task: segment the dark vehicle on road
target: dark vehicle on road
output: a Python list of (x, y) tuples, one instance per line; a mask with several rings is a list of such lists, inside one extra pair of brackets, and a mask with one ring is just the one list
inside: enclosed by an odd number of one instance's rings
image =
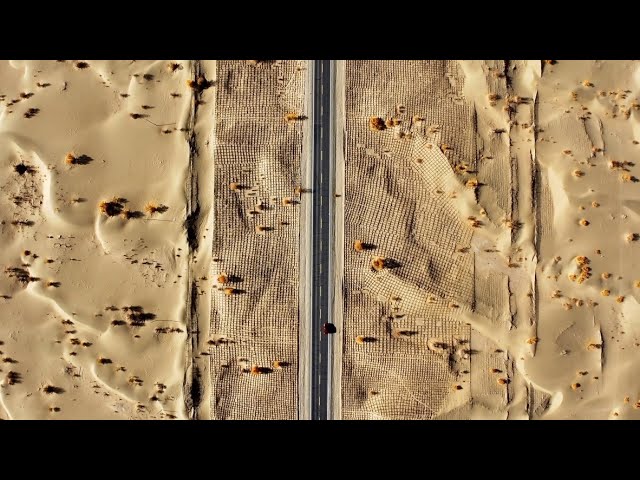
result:
[(336, 333), (336, 328), (334, 324), (330, 323), (324, 323), (322, 326), (322, 330), (323, 334), (332, 334)]

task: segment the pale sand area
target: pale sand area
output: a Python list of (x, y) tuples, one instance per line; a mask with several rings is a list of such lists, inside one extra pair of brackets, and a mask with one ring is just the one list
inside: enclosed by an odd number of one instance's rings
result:
[(640, 134), (640, 61), (579, 61), (546, 65), (540, 82), (537, 120), (540, 130), (536, 147), (541, 172), (540, 195), (541, 199), (537, 283), (539, 293), (538, 335), (540, 339), (535, 356), (525, 363), (527, 377), (553, 394), (548, 418), (640, 419), (640, 382), (637, 375), (640, 359), (640, 327), (639, 323), (640, 276), (637, 267), (640, 256), (640, 195), (638, 162)]
[[(187, 348), (186, 298), (190, 280), (188, 258), (197, 254), (189, 249), (184, 223), (188, 210), (191, 122), (194, 90), (187, 85), (195, 67), (188, 61), (13, 61), (0, 64), (0, 169), (0, 261), (3, 267), (0, 277), (0, 349), (2, 353), (0, 397), (0, 418), (186, 418), (184, 391)], [(203, 87), (199, 116), (212, 117), (213, 91)], [(209, 208), (204, 201), (194, 232), (203, 237)], [(191, 142), (204, 153), (206, 138)], [(208, 280), (198, 279), (203, 288)]]
[[(633, 373), (637, 363), (637, 327), (632, 323), (637, 303), (634, 248), (638, 231), (633, 154), (637, 151), (637, 62), (448, 61), (396, 62), (345, 62), (345, 109), (344, 270), (337, 271), (337, 282), (345, 281), (341, 388), (333, 390), (339, 418), (635, 418), (639, 391)], [(375, 256), (392, 259), (379, 272), (371, 266)], [(353, 249), (356, 239), (372, 245), (370, 249)], [(388, 122), (370, 129), (371, 116)]]
[(302, 306), (299, 296), (301, 270), (298, 265), (306, 259), (299, 249), (301, 209), (307, 194), (301, 190), (301, 168), (306, 120), (307, 61), (219, 61), (217, 69), (218, 86), (216, 104), (215, 147), (215, 236), (213, 244), (213, 276), (217, 283), (213, 287), (211, 321), (209, 337), (211, 400), (210, 417), (216, 419), (294, 419), (299, 417), (299, 368), (298, 355), (299, 317)]

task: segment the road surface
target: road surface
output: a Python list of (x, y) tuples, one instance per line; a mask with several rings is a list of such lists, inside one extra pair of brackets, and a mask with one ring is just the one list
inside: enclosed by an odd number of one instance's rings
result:
[(334, 154), (333, 150), (334, 76), (334, 61), (318, 60), (315, 64), (313, 111), (313, 145), (312, 232), (313, 254), (312, 258), (311, 313), (312, 342), (311, 361), (311, 412), (313, 420), (325, 420), (330, 418), (331, 394), (332, 336), (322, 334), (322, 325), (327, 322), (332, 324), (333, 304), (333, 273), (332, 269), (333, 235), (333, 196)]

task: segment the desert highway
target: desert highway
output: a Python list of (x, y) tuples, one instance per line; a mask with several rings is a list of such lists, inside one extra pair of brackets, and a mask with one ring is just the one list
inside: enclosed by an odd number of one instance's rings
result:
[(333, 295), (332, 258), (333, 248), (333, 224), (334, 154), (333, 150), (334, 76), (334, 62), (327, 60), (314, 61), (313, 136), (312, 236), (313, 252), (312, 258), (311, 313), (311, 335), (312, 339), (311, 364), (311, 418), (315, 420), (323, 420), (331, 418), (331, 375), (333, 336), (322, 334), (322, 324), (332, 323)]

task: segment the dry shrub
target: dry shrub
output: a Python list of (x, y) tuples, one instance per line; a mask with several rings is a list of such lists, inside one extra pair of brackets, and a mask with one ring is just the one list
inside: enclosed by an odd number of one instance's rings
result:
[(8, 385), (13, 385), (21, 383), (22, 378), (20, 373), (13, 371), (9, 371), (6, 378), (6, 381)]
[(213, 82), (208, 80), (203, 76), (202, 75), (198, 77), (196, 81), (197, 87), (201, 90), (208, 88), (212, 86)]
[(147, 214), (151, 215), (157, 212), (159, 208), (159, 206), (154, 202), (147, 202), (144, 208), (144, 210)]
[(43, 392), (46, 394), (60, 394), (64, 393), (64, 389), (51, 385), (47, 385), (43, 388)]
[(77, 157), (72, 154), (74, 153), (67, 153), (64, 160), (67, 165), (72, 165), (76, 164), (77, 160)]
[(123, 209), (123, 204), (118, 199), (114, 199), (110, 201), (101, 201), (98, 207), (102, 214), (109, 216), (116, 216), (121, 214)]
[(30, 108), (23, 114), (24, 118), (31, 118), (38, 114), (40, 111), (40, 109), (38, 108)]
[(144, 211), (150, 216), (157, 213), (164, 213), (167, 209), (167, 207), (163, 205), (158, 204), (155, 202), (147, 202), (144, 208)]
[(204, 76), (200, 75), (196, 80), (190, 79), (186, 82), (188, 87), (197, 92), (200, 92), (207, 89), (213, 85), (213, 81), (207, 80)]
[(290, 122), (304, 120), (306, 117), (304, 115), (292, 112), (288, 112), (284, 117), (286, 122)]
[(372, 268), (376, 271), (381, 271), (385, 266), (385, 259), (382, 257), (378, 256), (374, 256), (372, 259), (371, 264)]
[(251, 375), (258, 375), (272, 373), (273, 370), (271, 368), (259, 366), (260, 365), (252, 365), (250, 371)]
[(380, 117), (379, 117), (374, 116), (370, 117), (369, 125), (371, 130), (376, 131), (382, 131), (386, 129), (387, 127), (384, 120)]

